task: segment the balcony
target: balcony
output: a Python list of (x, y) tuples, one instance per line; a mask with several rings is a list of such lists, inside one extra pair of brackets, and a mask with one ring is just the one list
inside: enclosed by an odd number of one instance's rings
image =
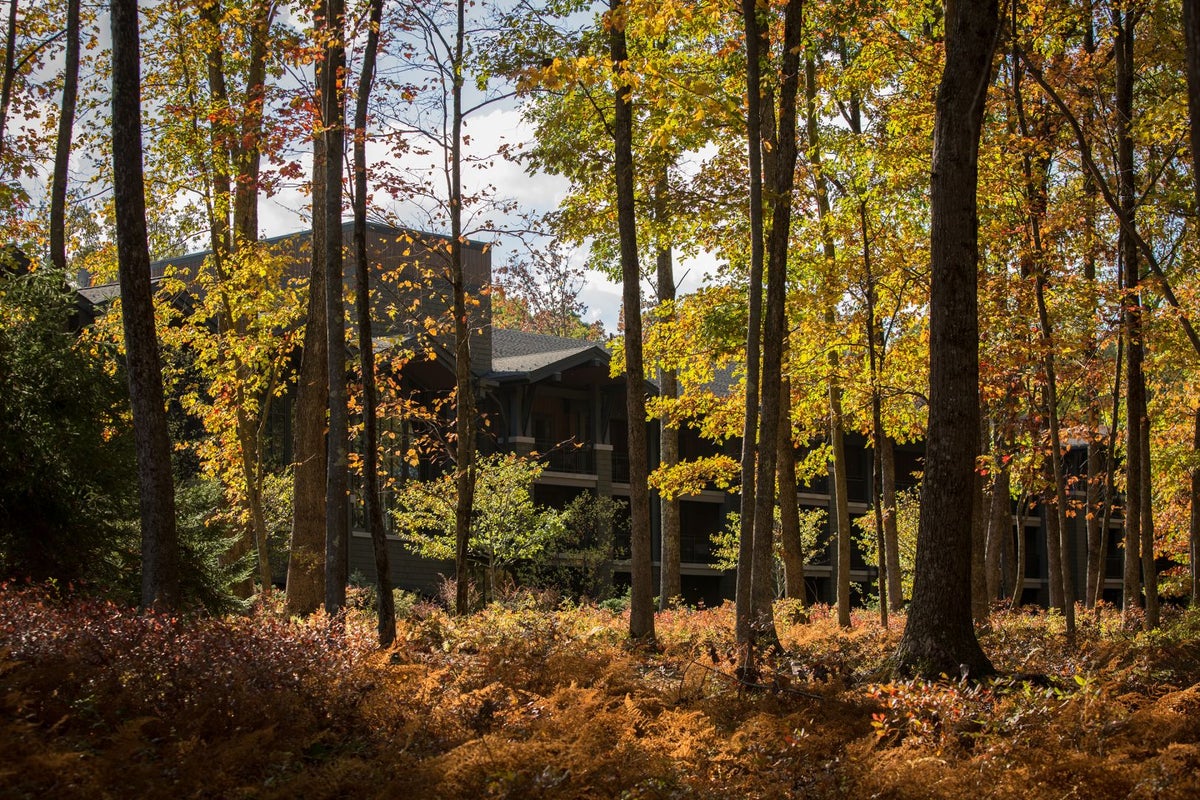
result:
[(627, 453), (614, 451), (611, 456), (612, 462), (612, 471), (611, 480), (615, 483), (629, 483), (630, 479), (630, 471), (629, 458)]
[(594, 451), (589, 445), (580, 445), (570, 440), (559, 442), (544, 440), (537, 440), (533, 447), (547, 471), (577, 474), (596, 474)]

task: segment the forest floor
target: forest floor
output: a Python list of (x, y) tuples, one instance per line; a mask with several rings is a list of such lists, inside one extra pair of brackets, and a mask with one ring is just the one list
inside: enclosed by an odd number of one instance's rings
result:
[(1065, 640), (1061, 618), (1032, 610), (995, 613), (980, 640), (1004, 677), (980, 684), (951, 679), (938, 682), (884, 681), (879, 677), (904, 625), (901, 616), (885, 631), (873, 614), (857, 613), (851, 630), (841, 630), (825, 607), (801, 612), (783, 602), (776, 611), (785, 654), (765, 663), (753, 686), (735, 679), (731, 605), (711, 610), (672, 610), (657, 616), (658, 650), (629, 649), (622, 615), (592, 606), (557, 606), (527, 594), (459, 620), (426, 603), (405, 611), (397, 645), (385, 652), (373, 647), (369, 614), (293, 622), (270, 610), (224, 619), (146, 616), (99, 601), (11, 583), (0, 594), (0, 797), (323, 798), (328, 797), (511, 798), (872, 798), (1195, 798), (1200, 796), (1200, 613), (1169, 611), (1163, 630), (1147, 635), (1123, 624), (1118, 613), (1082, 614), (1075, 642)]

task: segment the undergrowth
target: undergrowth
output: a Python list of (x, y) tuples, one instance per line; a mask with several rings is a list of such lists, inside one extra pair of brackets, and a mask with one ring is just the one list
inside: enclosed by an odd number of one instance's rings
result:
[(632, 649), (625, 642), (626, 614), (594, 606), (550, 605), (550, 599), (518, 595), (466, 618), (452, 618), (435, 605), (415, 603), (401, 621), (397, 645), (380, 652), (371, 643), (373, 621), (363, 613), (289, 621), (270, 604), (242, 617), (184, 619), (148, 614), (44, 587), (7, 585), (0, 591), (0, 794), (6, 797), (381, 797), (660, 798), (693, 797), (1195, 797), (1200, 791), (1200, 619), (1195, 612), (1171, 614), (1162, 631), (1146, 635), (1124, 625), (1116, 612), (1080, 616), (1079, 633), (1068, 643), (1059, 618), (1028, 610), (995, 613), (980, 639), (1003, 676), (989, 683), (882, 681), (883, 667), (898, 642), (902, 616), (886, 631), (865, 611), (844, 631), (825, 607), (778, 616), (784, 652), (766, 659), (753, 679), (738, 678), (732, 607), (659, 613), (655, 649)]

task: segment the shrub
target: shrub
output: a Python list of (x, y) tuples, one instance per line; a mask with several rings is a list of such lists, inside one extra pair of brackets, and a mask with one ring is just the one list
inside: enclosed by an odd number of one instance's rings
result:
[[(531, 487), (543, 470), (538, 462), (508, 454), (497, 454), (480, 458), (478, 464), (468, 554), (486, 567), (488, 600), (496, 597), (497, 583), (503, 572), (520, 562), (541, 560), (549, 556), (563, 535), (563, 521), (559, 512), (534, 505)], [(455, 558), (455, 511), (457, 488), (454, 473), (449, 473), (429, 481), (409, 481), (397, 496), (398, 508), (394, 513), (401, 540), (408, 549), (421, 556), (438, 559)]]
[(562, 535), (556, 544), (554, 553), (546, 558), (522, 562), (517, 571), (518, 579), (525, 584), (556, 589), (569, 597), (602, 600), (612, 597), (614, 591), (612, 565), (614, 554), (614, 542), (622, 525), (627, 527), (628, 513), (624, 503), (612, 498), (584, 492), (573, 499), (561, 513)]
[(300, 625), (269, 616), (190, 619), (151, 613), (137, 613), (112, 601), (78, 595), (61, 595), (51, 587), (2, 585), (0, 589), (0, 651), (38, 671), (40, 684), (49, 686), (60, 678), (54, 694), (41, 700), (71, 713), (72, 723), (115, 728), (122, 720), (148, 716), (170, 722), (177, 737), (217, 737), (274, 716), (298, 725), (315, 717), (335, 721), (356, 706), (350, 679), (354, 666), (370, 652), (370, 629), (319, 615)]
[(9, 575), (66, 582), (84, 579), (116, 587), (140, 545), (129, 522), (137, 517), (134, 453), (126, 384), (114, 348), (74, 328), (75, 298), (60, 273), (45, 269), (25, 274), (0, 263), (0, 570)]

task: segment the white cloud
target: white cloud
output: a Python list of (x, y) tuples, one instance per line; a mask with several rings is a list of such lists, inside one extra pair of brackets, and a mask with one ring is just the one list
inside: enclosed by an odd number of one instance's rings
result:
[[(559, 176), (528, 173), (520, 163), (496, 156), (486, 167), (464, 170), (464, 191), (469, 193), (487, 186), (494, 186), (496, 198), (516, 202), (518, 214), (541, 213), (555, 209), (569, 189), (567, 181)], [(502, 145), (522, 146), (532, 141), (533, 132), (523, 120), (519, 108), (498, 106), (469, 117), (463, 132), (469, 139), (468, 154), (480, 158), (498, 153)], [(290, 188), (262, 202), (260, 209), (262, 232), (268, 237), (310, 227), (308, 194), (296, 188)], [(609, 332), (615, 332), (620, 315), (621, 286), (600, 271), (586, 270), (581, 299), (589, 309), (589, 320), (601, 319)], [(707, 252), (677, 262), (676, 275), (679, 294), (694, 292), (717, 265), (716, 258)], [(403, 224), (427, 230), (430, 210), (416, 202), (398, 203), (379, 192), (374, 199), (377, 206), (386, 209)], [(434, 181), (438, 177), (430, 172), (437, 169), (439, 157), (433, 153), (423, 156), (405, 155), (398, 165), (411, 172), (424, 174)], [(500, 235), (493, 253), (493, 265), (500, 265), (522, 246), (514, 237)], [(368, 159), (385, 159), (388, 153), (379, 145), (369, 147)], [(492, 220), (500, 227), (517, 225), (520, 219), (516, 215)], [(580, 249), (573, 257), (577, 264), (584, 261), (587, 254)]]

